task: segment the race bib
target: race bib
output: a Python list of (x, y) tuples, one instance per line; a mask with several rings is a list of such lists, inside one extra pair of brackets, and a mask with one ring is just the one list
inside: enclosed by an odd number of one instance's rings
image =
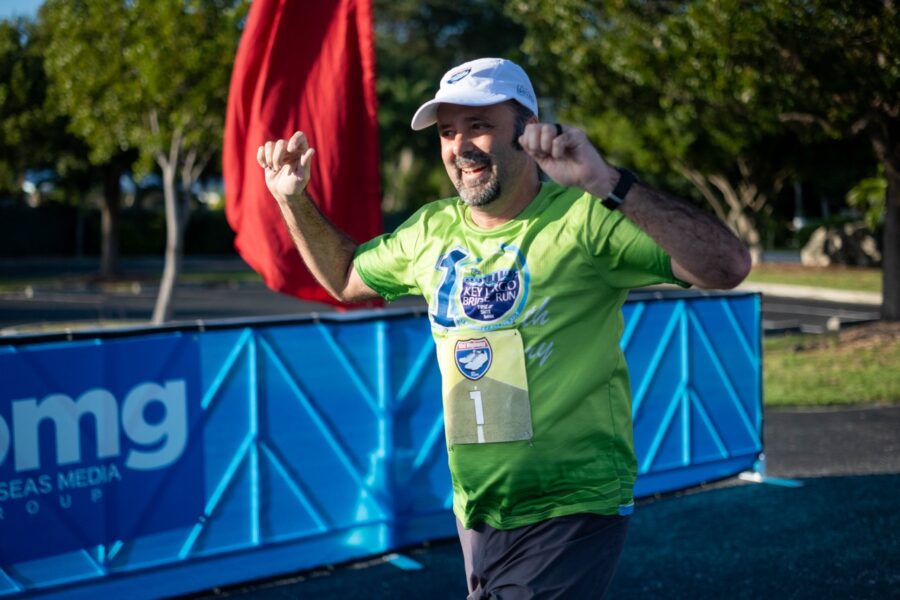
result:
[(453, 335), (436, 338), (439, 363), (441, 372), (446, 435), (449, 444), (493, 443), (532, 439), (533, 433), (522, 338), (517, 330), (507, 329), (496, 331)]

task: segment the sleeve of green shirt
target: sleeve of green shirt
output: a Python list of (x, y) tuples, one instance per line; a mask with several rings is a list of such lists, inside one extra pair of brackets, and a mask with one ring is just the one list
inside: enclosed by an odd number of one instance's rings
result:
[(405, 295), (421, 294), (415, 275), (415, 264), (420, 232), (419, 224), (425, 209), (421, 209), (400, 226), (392, 233), (379, 236), (359, 246), (354, 254), (354, 266), (361, 279), (372, 289), (389, 301)]
[(591, 197), (586, 209), (585, 229), (584, 233), (589, 252), (599, 273), (611, 287), (623, 289), (639, 287), (661, 283), (671, 283), (686, 287), (690, 285), (675, 278), (672, 273), (670, 256), (648, 235), (619, 211), (611, 211), (602, 206), (599, 200)]

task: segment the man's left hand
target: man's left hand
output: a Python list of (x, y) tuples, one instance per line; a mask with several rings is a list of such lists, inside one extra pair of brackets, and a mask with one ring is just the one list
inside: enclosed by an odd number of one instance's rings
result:
[(581, 129), (549, 123), (533, 123), (527, 125), (518, 141), (525, 151), (534, 158), (542, 170), (552, 179), (562, 185), (581, 188), (599, 197), (606, 197), (613, 188), (618, 173), (600, 155)]

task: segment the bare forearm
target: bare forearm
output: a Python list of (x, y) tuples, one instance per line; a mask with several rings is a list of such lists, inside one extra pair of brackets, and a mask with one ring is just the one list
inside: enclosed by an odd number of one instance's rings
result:
[(305, 263), (313, 275), (326, 291), (339, 301), (348, 302), (377, 298), (377, 293), (366, 285), (354, 270), (352, 260), (357, 245), (339, 230), (321, 213), (305, 192), (311, 173), (311, 161), (315, 152), (302, 132), (297, 131), (288, 139), (270, 140), (258, 148), (256, 158), (265, 175), (266, 186), (276, 201), (295, 245)]
[(337, 228), (322, 214), (308, 196), (304, 193), (290, 198), (284, 197), (275, 197), (292, 239), (304, 262), (316, 279), (329, 294), (341, 301), (350, 302), (367, 299), (371, 295), (361, 294), (350, 284), (353, 256), (357, 244)]
[[(741, 242), (716, 218), (685, 202), (636, 182), (627, 191), (619, 190), (617, 194), (625, 196), (619, 209), (652, 238), (671, 256), (673, 274), (680, 279), (704, 288), (733, 288), (743, 280), (750, 268), (750, 255)], [(563, 127), (558, 124), (530, 123), (518, 141), (552, 179), (564, 185), (576, 186), (600, 198), (608, 198), (620, 179), (619, 172), (607, 163), (588, 139), (584, 131), (573, 127)]]
[(750, 268), (750, 256), (742, 242), (717, 218), (683, 200), (651, 188), (640, 183), (636, 183), (626, 197), (620, 209), (623, 213), (656, 241), (672, 257), (675, 273), (701, 288), (728, 289), (735, 287), (745, 278)]

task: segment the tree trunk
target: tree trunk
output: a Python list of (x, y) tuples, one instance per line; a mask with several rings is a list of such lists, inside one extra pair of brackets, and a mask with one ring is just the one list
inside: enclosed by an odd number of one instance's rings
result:
[(727, 177), (721, 175), (711, 175), (707, 179), (720, 193), (728, 207), (726, 223), (738, 237), (748, 248), (753, 266), (761, 262), (763, 249), (760, 235), (756, 220), (756, 212), (765, 202), (755, 186), (745, 180), (739, 182), (736, 187)]
[(76, 208), (75, 244), (75, 254), (77, 258), (81, 258), (84, 256), (85, 238), (86, 212), (84, 202), (78, 202)]
[(883, 286), (883, 297), (881, 311), (881, 318), (886, 321), (900, 321), (900, 119), (888, 117), (881, 124), (870, 138), (875, 153), (884, 168), (887, 185), (885, 204), (885, 225), (883, 233), (882, 274)]
[(752, 265), (759, 265), (762, 261), (763, 247), (759, 231), (753, 219), (740, 209), (732, 209), (729, 213), (727, 222), (740, 238), (746, 245), (750, 254)]
[(166, 214), (167, 236), (164, 268), (159, 291), (152, 318), (153, 324), (161, 324), (170, 320), (172, 316), (172, 301), (175, 283), (180, 272), (183, 254), (184, 211), (180, 210), (180, 204), (175, 184), (175, 176), (176, 164), (171, 162), (162, 165), (163, 179), (163, 188)]
[(122, 170), (114, 160), (103, 166), (104, 198), (101, 210), (101, 252), (100, 275), (101, 279), (111, 279), (117, 271), (119, 255), (119, 213), (121, 196), (119, 182)]
[(888, 184), (886, 197), (882, 271), (883, 283), (883, 298), (881, 312), (882, 319), (886, 321), (900, 321), (900, 171), (887, 164), (885, 171)]

